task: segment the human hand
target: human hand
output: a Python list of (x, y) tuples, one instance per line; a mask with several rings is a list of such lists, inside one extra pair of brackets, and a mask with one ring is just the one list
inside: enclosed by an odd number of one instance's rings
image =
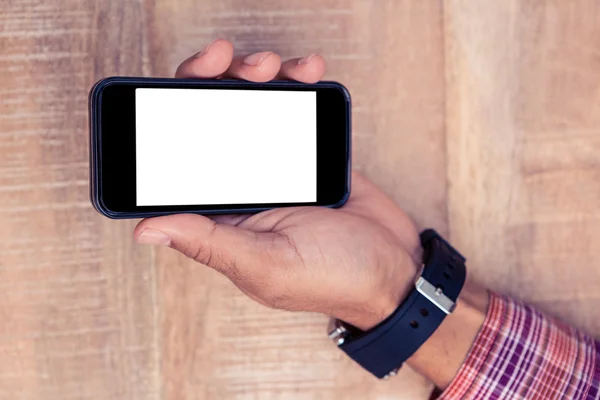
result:
[[(364, 330), (373, 327), (394, 311), (412, 287), (421, 259), (421, 248), (417, 230), (405, 213), (388, 197), (366, 178), (353, 173), (351, 195), (345, 206), (339, 209), (316, 207), (298, 207), (274, 209), (256, 214), (207, 217), (193, 214), (172, 215), (142, 220), (135, 229), (134, 236), (141, 243), (166, 245), (224, 274), (249, 297), (267, 306), (286, 310), (318, 312), (333, 316)], [(176, 77), (205, 78), (228, 77), (262, 82), (274, 79), (290, 79), (308, 83), (319, 81), (324, 74), (325, 62), (318, 54), (282, 62), (277, 54), (270, 52), (255, 53), (246, 57), (234, 56), (232, 43), (218, 39), (202, 52), (184, 61), (177, 70)]]

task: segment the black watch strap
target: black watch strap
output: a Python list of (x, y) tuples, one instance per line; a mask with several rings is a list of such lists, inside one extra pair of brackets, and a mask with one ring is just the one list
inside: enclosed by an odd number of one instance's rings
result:
[(340, 348), (359, 364), (379, 378), (384, 378), (395, 373), (408, 358), (430, 337), (443, 321), (446, 315), (452, 312), (466, 278), (465, 258), (453, 248), (438, 234), (434, 230), (428, 229), (421, 233), (421, 242), (424, 250), (423, 263), (423, 270), (413, 289), (403, 303), (386, 320), (367, 332), (363, 332), (349, 326), (342, 325), (329, 334), (335, 340)]

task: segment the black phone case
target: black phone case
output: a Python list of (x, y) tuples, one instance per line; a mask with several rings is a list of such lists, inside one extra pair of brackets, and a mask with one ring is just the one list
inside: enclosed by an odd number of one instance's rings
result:
[[(237, 80), (219, 80), (160, 78), (130, 77), (110, 77), (99, 80), (90, 90), (89, 99), (90, 159), (90, 200), (95, 209), (101, 214), (112, 219), (126, 219), (143, 218), (180, 213), (192, 213), (205, 215), (255, 213), (268, 210), (275, 207), (263, 207), (235, 209), (237, 208), (206, 210), (199, 211), (191, 209), (187, 211), (149, 211), (115, 212), (104, 206), (100, 192), (101, 172), (99, 167), (101, 142), (99, 121), (102, 90), (108, 85), (117, 83), (142, 84), (150, 82), (160, 84), (171, 84), (182, 87), (190, 83), (200, 83), (217, 88), (225, 86), (246, 87), (266, 87), (271, 86), (304, 87), (308, 84), (291, 81), (274, 81), (259, 83)], [(346, 122), (348, 127), (347, 140), (347, 151), (346, 160), (348, 173), (345, 193), (342, 199), (335, 204), (324, 206), (330, 208), (338, 208), (344, 205), (350, 196), (351, 182), (351, 113), (348, 113)], [(343, 92), (349, 106), (351, 110), (351, 97), (346, 88), (338, 82), (328, 81), (321, 81), (313, 85), (336, 87)]]

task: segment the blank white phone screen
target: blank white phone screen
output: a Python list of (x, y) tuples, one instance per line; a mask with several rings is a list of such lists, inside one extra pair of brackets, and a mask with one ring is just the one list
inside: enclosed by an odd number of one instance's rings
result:
[(136, 128), (136, 202), (138, 206), (285, 203), (317, 202), (317, 158), (316, 91), (230, 90), (202, 89), (138, 88), (135, 92)]

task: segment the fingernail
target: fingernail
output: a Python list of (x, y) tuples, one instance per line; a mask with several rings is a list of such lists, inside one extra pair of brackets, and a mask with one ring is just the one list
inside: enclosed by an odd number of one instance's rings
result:
[(299, 59), (297, 63), (300, 65), (309, 63), (314, 56), (316, 56), (316, 54), (311, 54), (307, 56)]
[(273, 53), (271, 52), (258, 52), (260, 53), (255, 53), (248, 56), (244, 59), (243, 63), (247, 65), (254, 66), (258, 66), (267, 58)]
[(169, 236), (157, 230), (151, 229), (145, 229), (140, 235), (137, 240), (139, 244), (162, 245), (166, 245), (166, 246), (170, 245), (171, 239)]
[(195, 55), (195, 57), (199, 57), (207, 53), (212, 45), (217, 41), (220, 39), (216, 39), (218, 40), (215, 40), (209, 44), (202, 50)]

